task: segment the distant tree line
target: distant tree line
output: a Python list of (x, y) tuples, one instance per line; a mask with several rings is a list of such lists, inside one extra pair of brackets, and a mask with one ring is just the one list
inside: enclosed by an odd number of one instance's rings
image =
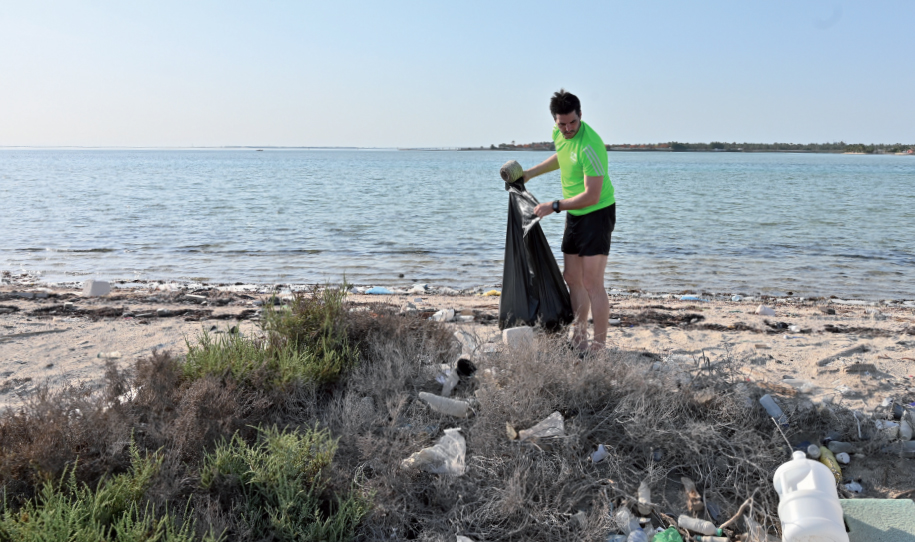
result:
[[(704, 152), (791, 152), (826, 153), (853, 153), (876, 154), (908, 153), (915, 154), (915, 145), (897, 144), (851, 144), (843, 141), (828, 143), (744, 143), (712, 141), (708, 143), (690, 143), (674, 142), (650, 144), (606, 144), (607, 150), (622, 151), (632, 150), (645, 151)], [(494, 150), (507, 151), (524, 150), (555, 151), (555, 145), (552, 141), (517, 144), (513, 141), (509, 143), (492, 144), (488, 147), (464, 148), (460, 150)]]
[(810, 143), (806, 144), (792, 143), (742, 143), (713, 141), (709, 143), (690, 143), (672, 142), (668, 143), (672, 151), (678, 152), (693, 151), (720, 151), (743, 152), (812, 152), (833, 153), (852, 152), (872, 154), (895, 153), (904, 153), (915, 149), (915, 145), (905, 145), (900, 143), (892, 144), (850, 144), (843, 141), (830, 143)]

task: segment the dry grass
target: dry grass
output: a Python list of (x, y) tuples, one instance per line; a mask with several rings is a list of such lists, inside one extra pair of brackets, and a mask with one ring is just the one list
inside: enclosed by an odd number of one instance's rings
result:
[[(317, 506), (330, 521), (351, 495), (371, 503), (355, 534), (357, 540), (452, 540), (457, 533), (479, 540), (605, 540), (615, 527), (611, 514), (620, 506), (631, 506), (640, 482), (649, 480), (656, 509), (651, 522), (666, 527), (665, 518), (688, 511), (680, 476), (690, 477), (723, 523), (750, 494), (755, 496), (751, 514), (775, 535), (777, 497), (771, 487), (772, 471), (788, 457), (785, 441), (755, 400), (765, 392), (742, 385), (728, 360), (699, 359), (694, 367), (672, 367), (654, 357), (618, 351), (583, 361), (563, 348), (561, 339), (544, 336), (528, 349), (510, 350), (476, 359), (480, 370), (454, 390), (457, 397), (473, 398), (475, 416), (457, 421), (434, 413), (416, 398), (419, 391), (439, 392), (435, 377), (441, 363), (454, 362), (460, 349), (449, 328), (379, 306), (358, 309), (345, 305), (328, 320), (302, 318), (281, 321), (289, 344), (339, 345), (349, 361), (326, 355), (341, 370), (335, 379), (278, 379), (264, 363), (239, 376), (231, 371), (188, 371), (184, 360), (155, 352), (126, 375), (110, 367), (107, 386), (99, 393), (73, 386), (57, 392), (40, 391), (26, 407), (0, 418), (0, 478), (11, 510), (33, 500), (45, 481), (60, 479), (69, 468), (79, 482), (96, 489), (107, 478), (129, 471), (131, 437), (143, 453), (158, 453), (162, 461), (143, 497), (160, 517), (169, 512), (180, 524), (186, 502), (199, 538), (210, 532), (234, 540), (264, 540), (270, 528), (245, 523), (246, 488), (228, 478), (218, 483), (200, 481), (206, 459), (230, 442), (262, 451), (263, 430), (274, 427), (289, 434), (320, 429), (336, 439), (336, 453), (321, 473)], [(467, 472), (455, 478), (400, 469), (401, 460), (432, 443), (449, 427), (461, 427), (467, 442)], [(857, 429), (852, 417), (838, 408), (790, 412), (809, 431), (837, 430), (850, 438)], [(519, 429), (529, 427), (556, 410), (565, 418), (566, 437), (530, 443), (508, 440), (506, 422)], [(602, 442), (612, 453), (604, 462), (591, 464), (588, 455)], [(581, 510), (587, 519), (584, 523), (572, 518)], [(298, 324), (320, 331), (308, 334)], [(343, 525), (339, 540), (349, 538)]]

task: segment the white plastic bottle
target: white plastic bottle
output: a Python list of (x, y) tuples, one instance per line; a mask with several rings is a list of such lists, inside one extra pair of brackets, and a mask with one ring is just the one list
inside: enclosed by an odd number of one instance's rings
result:
[(678, 526), (684, 529), (704, 535), (715, 535), (717, 532), (717, 528), (712, 522), (684, 515), (679, 515), (677, 522)]
[(778, 512), (783, 534), (783, 542), (798, 542), (810, 540), (825, 542), (850, 542), (845, 530), (842, 511), (835, 485), (835, 479), (829, 468), (817, 461), (808, 460), (803, 452), (795, 451), (792, 460), (785, 463), (776, 470), (773, 479), (775, 489), (780, 497)]

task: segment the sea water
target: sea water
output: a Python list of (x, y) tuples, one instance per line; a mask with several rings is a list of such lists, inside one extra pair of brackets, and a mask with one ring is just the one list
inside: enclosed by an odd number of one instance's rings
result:
[[(359, 150), (100, 150), (0, 149), (0, 271), (35, 273), (46, 282), (82, 280), (86, 278), (281, 283), (350, 282), (355, 284), (404, 285), (417, 281), (456, 288), (498, 284), (501, 280), (508, 197), (498, 173), (500, 164), (515, 158), (528, 168), (550, 156), (544, 152)], [(608, 172), (617, 192), (617, 224), (607, 270), (607, 287), (671, 292), (696, 291), (871, 298), (915, 298), (915, 156), (754, 153), (610, 152)], [(558, 171), (532, 180), (527, 186), (541, 202), (561, 197)], [(564, 214), (547, 216), (541, 223), (559, 261)]]

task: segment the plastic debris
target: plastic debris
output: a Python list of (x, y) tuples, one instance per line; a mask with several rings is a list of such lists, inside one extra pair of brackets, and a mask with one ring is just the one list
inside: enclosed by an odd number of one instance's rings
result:
[(682, 301), (691, 301), (704, 302), (708, 302), (708, 300), (700, 298), (700, 297), (692, 295), (684, 295), (680, 297), (681, 302)]
[(503, 343), (512, 348), (516, 348), (533, 343), (534, 340), (533, 327), (516, 327), (514, 328), (504, 329), (502, 332)]
[(912, 439), (913, 435), (913, 428), (911, 424), (908, 420), (902, 419), (899, 423), (899, 436), (901, 440), (908, 441)]
[(743, 297), (739, 295), (735, 295), (731, 297), (731, 301), (735, 302), (739, 302), (742, 301)]
[(464, 438), (460, 433), (460, 428), (445, 429), (445, 433), (434, 446), (423, 449), (413, 454), (402, 462), (401, 467), (405, 469), (420, 469), (428, 472), (453, 476), (459, 476), (465, 473), (465, 463), (466, 443)]
[(788, 421), (787, 418), (780, 407), (775, 402), (771, 395), (767, 394), (759, 399), (760, 404), (764, 407), (769, 415), (777, 421), (779, 425), (787, 425)]
[(120, 359), (122, 356), (120, 352), (116, 351), (110, 352), (103, 352), (98, 354), (97, 357), (101, 359), (107, 359), (111, 360), (116, 359)]
[(603, 444), (599, 444), (597, 450), (590, 455), (590, 459), (592, 463), (598, 463), (602, 461), (607, 457), (608, 457), (609, 453)]
[(443, 385), (441, 396), (444, 397), (449, 397), (454, 388), (456, 387), (459, 382), (460, 378), (457, 371), (443, 364), (443, 372), (436, 377), (436, 381)]
[(455, 311), (452, 309), (444, 309), (438, 311), (431, 316), (432, 321), (445, 322), (450, 322), (454, 319), (455, 315)]
[(810, 458), (815, 459), (819, 459), (820, 455), (821, 455), (820, 451), (820, 447), (815, 444), (812, 444), (807, 447), (807, 454)]
[(637, 491), (638, 499), (638, 507), (639, 513), (643, 516), (647, 516), (652, 512), (651, 501), (651, 490), (647, 478), (641, 482), (641, 483)]
[(562, 415), (558, 412), (554, 412), (546, 418), (527, 430), (522, 430), (518, 432), (519, 437), (521, 441), (533, 438), (537, 439), (542, 438), (561, 437), (565, 437), (564, 428), (564, 420)]
[(84, 287), (82, 293), (83, 297), (94, 297), (103, 296), (109, 294), (111, 290), (109, 282), (105, 281), (89, 280), (84, 282)]
[(756, 310), (755, 313), (759, 315), (766, 316), (776, 316), (775, 311), (771, 308), (767, 306), (763, 305), (759, 305)]
[(460, 535), (456, 535), (456, 542), (474, 542), (471, 538)]
[(425, 392), (419, 392), (419, 398), (425, 402), (435, 411), (447, 415), (463, 418), (467, 417), (471, 408), (467, 401), (452, 399)]
[(708, 521), (683, 515), (678, 516), (677, 523), (679, 527), (696, 533), (707, 535), (715, 535), (717, 532), (717, 527), (712, 523)]
[(495, 297), (501, 296), (501, 292), (497, 290), (490, 290), (480, 295), (490, 297), (496, 296)]
[(875, 420), (875, 424), (878, 430), (891, 439), (896, 439), (899, 435), (899, 423), (893, 421), (883, 420)]
[(684, 542), (682, 537), (675, 527), (671, 527), (667, 529), (656, 534), (652, 540), (654, 542)]
[(854, 493), (863, 493), (863, 488), (860, 483), (854, 482), (851, 482), (843, 485), (843, 487), (847, 490)]
[(842, 473), (841, 468), (833, 453), (829, 448), (821, 446), (820, 451), (821, 455), (819, 459), (819, 462), (825, 465), (832, 473), (837, 483), (842, 481)]
[(384, 287), (372, 287), (365, 291), (364, 294), (377, 295), (392, 295), (393, 293), (392, 291)]

